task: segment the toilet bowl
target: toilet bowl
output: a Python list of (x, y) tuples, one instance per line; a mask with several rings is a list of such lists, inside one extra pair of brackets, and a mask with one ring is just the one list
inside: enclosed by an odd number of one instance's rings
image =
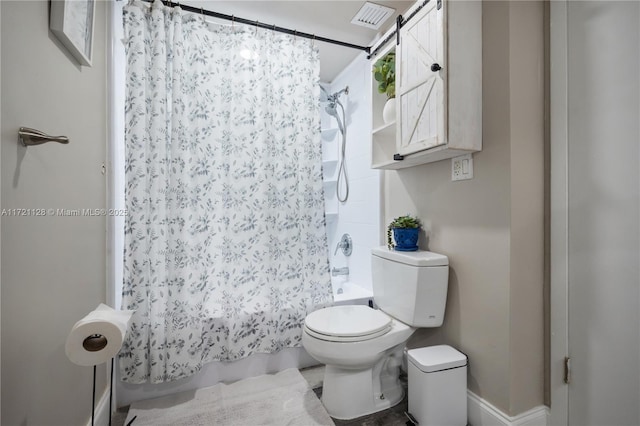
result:
[(331, 416), (338, 419), (350, 419), (373, 413), (393, 406), (403, 399), (404, 392), (398, 377), (398, 368), (401, 364), (404, 346), (406, 342), (416, 329), (392, 318), (383, 312), (362, 305), (358, 306), (338, 306), (322, 309), (311, 314), (306, 318), (302, 342), (304, 347), (311, 356), (326, 365), (323, 386), (322, 402)]
[(372, 249), (373, 294), (379, 310), (360, 305), (355, 306), (345, 305), (326, 308), (310, 313), (305, 320), (302, 343), (309, 354), (320, 362), (326, 365), (323, 386), (322, 401), (328, 413), (336, 419), (351, 419), (386, 409), (399, 403), (404, 398), (404, 391), (399, 380), (399, 371), (406, 342), (418, 327), (437, 327), (442, 324), (446, 300), (448, 277), (448, 257), (434, 253), (422, 251), (407, 253), (391, 251), (384, 247)]

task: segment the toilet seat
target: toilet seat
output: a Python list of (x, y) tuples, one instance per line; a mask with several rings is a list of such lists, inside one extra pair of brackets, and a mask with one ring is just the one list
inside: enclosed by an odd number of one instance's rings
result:
[(338, 342), (355, 342), (372, 339), (388, 333), (392, 326), (392, 319), (387, 315), (381, 311), (377, 310), (361, 305), (356, 305), (352, 306), (337, 306), (321, 309), (306, 316), (304, 330), (311, 336), (323, 340)]

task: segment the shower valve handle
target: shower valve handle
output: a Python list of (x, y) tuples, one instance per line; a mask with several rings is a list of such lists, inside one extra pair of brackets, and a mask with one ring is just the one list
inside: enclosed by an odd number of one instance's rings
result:
[(352, 252), (353, 245), (351, 237), (347, 234), (345, 232), (341, 238), (341, 239), (338, 243), (335, 250), (334, 255), (336, 255), (338, 251), (338, 249), (342, 249), (343, 254), (346, 256), (350, 256)]
[(437, 63), (435, 63), (431, 65), (431, 70), (432, 72), (436, 72), (442, 69), (442, 67)]

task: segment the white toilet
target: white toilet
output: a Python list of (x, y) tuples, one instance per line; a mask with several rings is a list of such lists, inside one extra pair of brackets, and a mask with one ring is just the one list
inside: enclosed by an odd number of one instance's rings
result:
[(309, 355), (326, 365), (323, 387), (322, 401), (330, 416), (339, 419), (351, 419), (386, 409), (395, 405), (403, 399), (404, 393), (398, 377), (405, 343), (418, 327), (439, 327), (443, 323), (448, 283), (448, 260), (446, 256), (426, 251), (402, 252), (390, 250), (385, 246), (372, 249), (372, 271), (374, 300), (379, 310), (360, 305), (356, 306), (335, 306), (316, 311), (306, 316), (302, 342)]

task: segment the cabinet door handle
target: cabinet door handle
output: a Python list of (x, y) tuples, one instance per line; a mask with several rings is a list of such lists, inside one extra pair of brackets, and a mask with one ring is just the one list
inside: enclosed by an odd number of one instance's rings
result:
[(431, 70), (432, 72), (436, 72), (442, 69), (442, 67), (437, 63), (435, 63), (431, 65)]

